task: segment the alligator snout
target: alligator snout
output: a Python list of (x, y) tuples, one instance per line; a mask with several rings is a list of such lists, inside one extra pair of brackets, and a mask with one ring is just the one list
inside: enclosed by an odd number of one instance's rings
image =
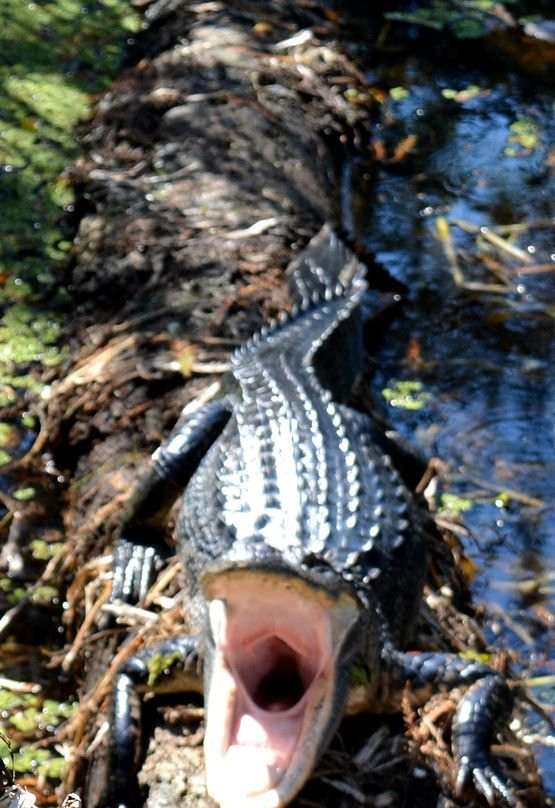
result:
[(288, 802), (306, 780), (320, 752), (321, 739), (326, 736), (328, 727), (337, 723), (336, 711), (337, 653), (358, 614), (357, 605), (332, 598), (294, 576), (245, 569), (214, 576), (206, 586), (210, 631), (214, 644), (207, 667), (209, 679), (205, 684), (207, 723), (205, 742), (207, 784), (209, 793), (224, 808), (276, 808)]

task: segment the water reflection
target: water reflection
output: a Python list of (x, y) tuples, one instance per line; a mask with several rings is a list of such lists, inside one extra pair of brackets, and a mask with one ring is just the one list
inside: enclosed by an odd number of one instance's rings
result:
[[(385, 106), (372, 151), (383, 159), (350, 167), (352, 199), (347, 218), (390, 273), (408, 285), (408, 299), (380, 349), (372, 383), (376, 396), (399, 380), (419, 380), (432, 399), (420, 409), (387, 408), (395, 427), (427, 452), (450, 463), (444, 491), (470, 498), (472, 507), (464, 513), (470, 555), (477, 561), (476, 597), (490, 605), (490, 641), (521, 650), (526, 675), (553, 673), (553, 643), (544, 626), (555, 605), (555, 507), (555, 369), (553, 364), (555, 296), (551, 231), (546, 225), (554, 189), (550, 173), (549, 132), (553, 129), (548, 96), (537, 87), (533, 99), (515, 77), (488, 86), (488, 76), (452, 74), (413, 60), (384, 69), (376, 78), (389, 87), (403, 77), (409, 93)], [(455, 284), (445, 245), (438, 236), (437, 221), (443, 216), (463, 280), (480, 283), (484, 292), (465, 290)], [(480, 230), (485, 225), (504, 238), (508, 250), (481, 241)], [(472, 87), (476, 88), (462, 104), (445, 98), (445, 89)], [(555, 789), (554, 761), (544, 760), (547, 788)], [(411, 146), (407, 156), (396, 163), (392, 157), (403, 140)], [(543, 689), (540, 698), (553, 701), (553, 690)]]

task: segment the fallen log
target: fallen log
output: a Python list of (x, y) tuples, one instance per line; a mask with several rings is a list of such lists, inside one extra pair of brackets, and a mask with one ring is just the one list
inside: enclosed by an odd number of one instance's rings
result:
[[(136, 62), (99, 101), (94, 117), (80, 134), (87, 156), (71, 169), (84, 212), (68, 277), (77, 312), (68, 336), (71, 359), (63, 376), (52, 383), (45, 394), (44, 430), (57, 465), (71, 481), (65, 519), (70, 539), (59, 570), (74, 580), (67, 592), (66, 624), (71, 646), (65, 656), (64, 669), (85, 677), (80, 711), (64, 731), (74, 750), (63, 793), (82, 785), (87, 764), (90, 779), (100, 779), (109, 687), (116, 665), (149, 638), (169, 635), (187, 615), (179, 596), (179, 569), (167, 568), (149, 596), (148, 609), (120, 612), (121, 631), (105, 631), (102, 624), (110, 566), (105, 557), (121, 522), (125, 502), (140, 467), (173, 424), (182, 407), (216, 384), (231, 350), (261, 323), (289, 306), (283, 283), (285, 265), (326, 220), (342, 225), (339, 149), (356, 146), (359, 133), (369, 126), (367, 107), (348, 99), (364, 97), (365, 78), (341, 50), (333, 18), (309, 3), (160, 1), (147, 8), (145, 29), (135, 45)], [(374, 802), (384, 806), (398, 804), (408, 788), (423, 805), (450, 791), (452, 760), (445, 741), (454, 704), (440, 696), (419, 721), (407, 698), (402, 704), (413, 743), (405, 748), (401, 722), (350, 723), (301, 799), (328, 805)], [(193, 702), (165, 708), (140, 775), (151, 805), (204, 806), (201, 708)], [(422, 619), (422, 633), (430, 647), (484, 651), (479, 628), (470, 614), (462, 614), (453, 606), (453, 593), (464, 593), (464, 584), (452, 558), (460, 548), (456, 543), (437, 548)], [(527, 786), (537, 787), (531, 755), (519, 763)], [(130, 644), (120, 646), (129, 625), (135, 628)], [(425, 765), (418, 747), (426, 747), (429, 763)]]

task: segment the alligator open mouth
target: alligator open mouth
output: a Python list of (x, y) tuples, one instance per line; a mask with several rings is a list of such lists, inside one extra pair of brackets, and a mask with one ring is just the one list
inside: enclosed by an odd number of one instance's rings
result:
[(209, 619), (215, 650), (208, 665), (209, 679), (205, 685), (207, 720), (205, 746), (207, 785), (210, 795), (225, 808), (275, 808), (288, 802), (301, 787), (311, 772), (332, 724), (334, 728), (340, 718), (335, 715), (337, 653), (345, 636), (358, 615), (358, 609), (351, 598), (333, 599), (299, 579), (276, 574), (243, 570), (215, 577), (210, 586)]
[(229, 656), (229, 661), (243, 687), (256, 707), (266, 712), (286, 712), (295, 706), (302, 698), (317, 674), (315, 658), (311, 659), (296, 651), (283, 640), (274, 635), (254, 641), (240, 649), (234, 648)]

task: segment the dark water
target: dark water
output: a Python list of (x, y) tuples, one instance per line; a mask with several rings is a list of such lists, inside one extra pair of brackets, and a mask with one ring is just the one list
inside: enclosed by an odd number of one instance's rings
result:
[[(437, 496), (454, 495), (467, 501), (462, 515), (469, 534), (463, 541), (477, 568), (473, 585), (477, 601), (485, 602), (491, 615), (488, 630), (491, 644), (519, 651), (521, 675), (531, 678), (555, 674), (553, 624), (555, 585), (555, 379), (553, 318), (555, 314), (555, 245), (548, 217), (553, 216), (553, 99), (546, 90), (512, 75), (492, 78), (477, 71), (442, 69), (423, 60), (406, 59), (369, 74), (380, 88), (403, 87), (384, 103), (371, 148), (379, 162), (352, 163), (345, 174), (345, 220), (391, 274), (408, 285), (405, 303), (383, 340), (372, 385), (378, 398), (401, 381), (420, 382), (408, 402), (400, 396), (386, 406), (393, 425), (428, 455), (446, 460), (449, 469)], [(555, 792), (554, 748), (539, 750), (548, 790)], [(543, 681), (531, 690), (541, 702), (555, 703), (554, 687)], [(478, 232), (484, 226), (508, 241), (510, 247), (494, 245)], [(454, 282), (452, 253), (465, 283), (480, 285), (467, 290)], [(398, 161), (400, 144), (411, 147)]]

